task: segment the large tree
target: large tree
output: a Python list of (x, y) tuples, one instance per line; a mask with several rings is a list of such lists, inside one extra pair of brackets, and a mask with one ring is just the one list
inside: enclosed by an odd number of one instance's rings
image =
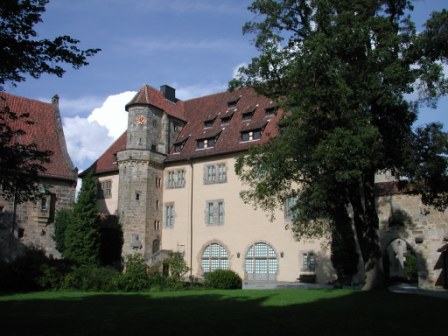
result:
[[(5, 83), (14, 86), (25, 80), (27, 75), (38, 79), (43, 74), (53, 74), (60, 77), (66, 72), (62, 65), (71, 65), (76, 69), (88, 64), (87, 58), (96, 54), (100, 49), (92, 49), (82, 50), (77, 47), (79, 41), (65, 35), (56, 37), (52, 39), (39, 39), (33, 27), (42, 21), (41, 17), (49, 0), (1, 0), (0, 8), (0, 93), (4, 88)], [(51, 158), (51, 152), (40, 150), (34, 143), (26, 144), (21, 144), (17, 139), (24, 134), (23, 127), (24, 123), (32, 123), (27, 114), (11, 110), (4, 98), (0, 96), (0, 185), (3, 196), (10, 198), (15, 198), (16, 202), (22, 202), (32, 197), (33, 184), (37, 178), (38, 174), (45, 171), (45, 165)]]
[[(422, 97), (432, 102), (448, 90), (440, 61), (445, 63), (447, 53), (446, 36), (448, 16), (446, 11), (434, 14), (427, 23), (425, 33), (418, 35), (408, 14), (412, 9), (411, 1), (395, 0), (257, 0), (249, 8), (259, 20), (244, 25), (244, 33), (255, 33), (255, 45), (261, 53), (247, 67), (240, 69), (241, 77), (231, 83), (231, 87), (246, 85), (252, 86), (262, 93), (276, 99), (287, 113), (281, 118), (278, 136), (263, 145), (255, 147), (237, 162), (236, 169), (241, 178), (251, 186), (241, 194), (244, 199), (268, 210), (272, 210), (283, 204), (287, 197), (300, 195), (295, 211), (293, 230), (297, 238), (323, 236), (336, 231), (349, 233), (347, 217), (351, 214), (366, 274), (365, 290), (383, 285), (381, 250), (379, 243), (379, 221), (375, 201), (375, 174), (389, 170), (398, 178), (407, 177), (406, 187), (413, 191), (426, 193), (425, 204), (437, 204), (439, 210), (447, 206), (446, 170), (447, 136), (437, 124), (414, 133), (412, 126), (417, 116), (417, 105), (406, 101), (406, 95), (419, 88)], [(418, 155), (418, 164), (410, 165), (410, 158)], [(432, 162), (426, 165), (424, 157)], [(440, 183), (433, 183), (436, 177)]]

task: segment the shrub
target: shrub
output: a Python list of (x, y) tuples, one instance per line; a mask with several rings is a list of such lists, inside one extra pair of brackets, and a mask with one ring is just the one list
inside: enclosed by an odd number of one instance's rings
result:
[(41, 265), (40, 270), (41, 273), (38, 279), (38, 283), (41, 289), (48, 290), (57, 290), (62, 288), (64, 283), (65, 276), (71, 271), (71, 264), (65, 260), (59, 259), (49, 259), (47, 263)]
[(126, 291), (138, 291), (142, 290), (149, 289), (150, 283), (148, 273), (148, 268), (145, 260), (143, 256), (138, 254), (128, 255), (125, 261), (125, 272), (120, 276), (119, 281), (119, 289)]
[(242, 289), (242, 279), (238, 274), (231, 270), (220, 270), (218, 269), (208, 274), (205, 279), (205, 286), (209, 288), (218, 289)]
[(189, 270), (189, 268), (186, 263), (182, 253), (178, 252), (172, 252), (169, 257), (163, 262), (168, 266), (171, 277), (178, 281), (180, 281), (183, 277)]
[(416, 255), (412, 253), (408, 253), (407, 255), (406, 253), (406, 260), (404, 264), (404, 270), (406, 277), (407, 281), (412, 282), (418, 282), (418, 272), (417, 259)]
[(42, 250), (32, 247), (27, 247), (22, 255), (10, 262), (0, 262), (0, 290), (9, 291), (33, 291), (49, 289), (56, 289), (60, 288), (62, 279), (68, 270), (68, 266), (65, 262), (47, 257)]
[(100, 267), (92, 265), (86, 265), (84, 266), (80, 266), (74, 269), (70, 273), (65, 276), (63, 287), (65, 289), (73, 289), (87, 291), (102, 291), (106, 292), (115, 291), (118, 289), (118, 281), (120, 274), (117, 270), (111, 267)]

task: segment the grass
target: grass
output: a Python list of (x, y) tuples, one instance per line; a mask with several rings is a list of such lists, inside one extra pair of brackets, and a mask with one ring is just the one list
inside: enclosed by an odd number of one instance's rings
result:
[(307, 290), (290, 289), (286, 290), (238, 290), (232, 291), (202, 290), (154, 292), (131, 294), (113, 293), (49, 292), (9, 295), (0, 295), (0, 335), (6, 336), (13, 335), (65, 335), (199, 335), (311, 335), (315, 336), (330, 335), (404, 335), (441, 334), (446, 328), (446, 318), (448, 311), (447, 300), (404, 294), (391, 293), (386, 291), (366, 292), (343, 290)]

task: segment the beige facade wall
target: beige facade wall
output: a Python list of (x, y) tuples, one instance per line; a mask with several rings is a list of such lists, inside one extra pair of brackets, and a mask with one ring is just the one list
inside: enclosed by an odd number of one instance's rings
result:
[[(227, 156), (219, 159), (198, 161), (166, 166), (163, 171), (163, 197), (161, 201), (162, 213), (159, 227), (162, 231), (160, 249), (184, 252), (187, 263), (191, 268), (191, 276), (203, 277), (202, 262), (203, 251), (209, 244), (216, 243), (222, 246), (228, 252), (228, 266), (244, 279), (248, 278), (245, 269), (245, 256), (252, 245), (258, 242), (268, 243), (275, 252), (277, 263), (277, 271), (274, 278), (278, 281), (296, 281), (301, 274), (308, 274), (302, 270), (304, 252), (314, 251), (316, 259), (316, 280), (320, 283), (325, 283), (335, 278), (329, 255), (329, 245), (322, 241), (295, 241), (290, 230), (285, 229), (288, 224), (282, 208), (277, 211), (273, 223), (269, 220), (268, 215), (261, 210), (257, 210), (242, 201), (239, 194), (243, 187), (234, 170), (235, 157)], [(443, 239), (448, 236), (448, 211), (442, 212), (435, 210), (429, 211), (422, 205), (419, 196), (399, 195), (378, 197), (378, 211), (380, 223), (381, 246), (384, 253), (400, 239), (408, 243), (408, 250), (415, 252), (418, 262), (419, 285), (423, 288), (432, 288), (436, 286), (443, 286), (441, 253), (436, 251), (447, 242)], [(99, 181), (112, 180), (112, 197), (99, 202), (101, 211), (114, 215), (118, 207), (118, 174), (100, 177)], [(224, 205), (224, 225), (208, 225), (206, 208), (209, 201), (222, 201)], [(225, 183), (204, 183), (208, 165), (216, 165), (225, 164), (227, 178)], [(184, 171), (184, 184), (179, 183), (168, 189), (168, 174)], [(174, 205), (174, 223), (172, 227), (166, 227), (166, 205)], [(389, 176), (382, 176), (381, 182), (390, 180)], [(152, 249), (149, 244), (146, 249)], [(148, 225), (153, 226), (152, 220)]]
[[(201, 262), (205, 248), (212, 243), (217, 243), (226, 249), (228, 254), (229, 268), (235, 271), (244, 279), (248, 279), (248, 275), (245, 270), (245, 257), (252, 245), (261, 242), (269, 244), (275, 252), (277, 270), (271, 280), (284, 281), (296, 281), (302, 273), (303, 253), (312, 251), (315, 253), (317, 282), (324, 283), (334, 279), (334, 272), (329, 261), (329, 248), (322, 241), (308, 241), (298, 242), (293, 239), (292, 232), (288, 229), (283, 210), (279, 209), (275, 215), (276, 219), (272, 222), (268, 219), (268, 214), (243, 202), (239, 196), (242, 186), (234, 171), (235, 159), (231, 156), (217, 160), (195, 162), (191, 164), (168, 167), (165, 170), (164, 206), (168, 204), (174, 204), (175, 214), (173, 227), (166, 227), (166, 219), (164, 214), (162, 241), (162, 248), (185, 252), (185, 257), (191, 269), (191, 275), (201, 277), (203, 273)], [(207, 204), (212, 201), (224, 203), (224, 225), (207, 225)], [(203, 183), (207, 173), (207, 166), (225, 164), (227, 178), (225, 183)], [(168, 172), (183, 169), (185, 173), (185, 186), (181, 188), (168, 188), (166, 183)]]
[(99, 212), (109, 215), (117, 215), (118, 203), (119, 179), (118, 171), (108, 175), (103, 175), (98, 177), (98, 181), (99, 183), (107, 181), (111, 181), (111, 196), (103, 198), (98, 200)]

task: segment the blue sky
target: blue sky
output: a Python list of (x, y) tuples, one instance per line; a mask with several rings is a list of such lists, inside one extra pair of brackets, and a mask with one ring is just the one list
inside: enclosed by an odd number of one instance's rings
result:
[[(246, 10), (252, 0), (51, 0), (43, 17), (43, 22), (37, 28), (40, 37), (53, 37), (57, 35), (69, 35), (81, 41), (81, 48), (102, 48), (101, 52), (90, 60), (90, 65), (79, 70), (68, 69), (63, 78), (44, 76), (37, 80), (29, 79), (15, 88), (6, 86), (7, 92), (48, 102), (54, 94), (59, 94), (61, 111), (69, 152), (76, 166), (81, 170), (86, 168), (126, 129), (127, 117), (124, 106), (144, 83), (157, 88), (167, 83), (176, 89), (176, 96), (181, 99), (188, 99), (225, 90), (236, 69), (241, 65), (249, 62), (257, 53), (251, 42), (252, 36), (242, 36), (243, 23), (254, 19), (254, 14)], [(415, 0), (414, 20), (419, 28), (428, 17), (430, 12), (448, 7), (447, 0)], [(441, 121), (448, 125), (448, 99), (443, 99), (434, 112), (423, 108), (418, 122)]]

